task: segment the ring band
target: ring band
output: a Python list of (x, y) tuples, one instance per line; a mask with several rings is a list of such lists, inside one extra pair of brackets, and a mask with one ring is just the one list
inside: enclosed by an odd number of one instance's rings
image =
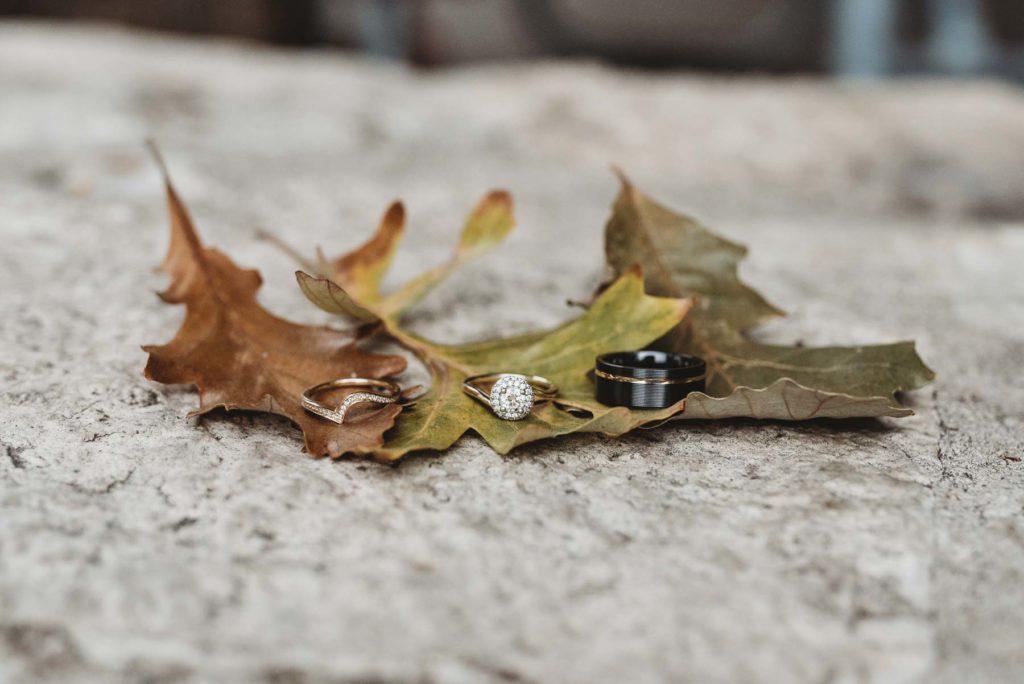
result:
[[(505, 420), (521, 420), (529, 415), (535, 402), (551, 400), (558, 394), (558, 387), (549, 380), (541, 376), (504, 373), (491, 373), (467, 377), (463, 383), (463, 392), (491, 408), (495, 415)], [(483, 389), (490, 384), (490, 392)]]
[[(304, 391), (301, 398), (301, 405), (305, 410), (338, 424), (343, 424), (347, 412), (355, 404), (365, 402), (388, 404), (396, 402), (401, 393), (401, 388), (395, 383), (387, 380), (371, 379), (354, 377), (338, 379), (316, 385)], [(375, 388), (381, 391), (355, 392), (346, 396), (337, 408), (333, 408), (315, 399), (315, 395), (335, 389), (352, 387), (362, 387)]]
[(650, 350), (632, 352), (614, 352), (597, 357), (595, 364), (596, 388), (596, 398), (600, 403), (610, 406), (623, 406), (636, 409), (666, 408), (684, 399), (689, 392), (704, 391), (706, 378), (706, 363), (698, 357)]

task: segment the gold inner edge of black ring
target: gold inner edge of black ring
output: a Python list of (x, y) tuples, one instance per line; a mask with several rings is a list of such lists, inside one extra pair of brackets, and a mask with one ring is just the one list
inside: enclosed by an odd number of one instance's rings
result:
[(612, 374), (595, 368), (595, 375), (600, 378), (619, 382), (625, 382), (635, 384), (658, 385), (691, 384), (706, 379), (706, 373), (696, 376), (674, 379), (648, 378), (636, 378)]

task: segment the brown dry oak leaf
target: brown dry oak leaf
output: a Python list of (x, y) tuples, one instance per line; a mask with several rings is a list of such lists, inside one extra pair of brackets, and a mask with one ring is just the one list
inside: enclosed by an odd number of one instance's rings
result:
[(384, 432), (392, 427), (400, 409), (397, 405), (369, 408), (354, 415), (341, 426), (307, 413), (299, 404), (303, 389), (331, 379), (354, 376), (376, 378), (400, 374), (407, 365), (402, 357), (367, 353), (358, 349), (354, 332), (292, 323), (267, 312), (256, 300), (261, 278), (257, 271), (239, 268), (223, 252), (202, 246), (188, 212), (174, 188), (161, 161), (171, 225), (170, 247), (161, 269), (171, 276), (170, 286), (159, 295), (165, 302), (186, 305), (184, 323), (168, 344), (144, 346), (149, 355), (145, 377), (163, 383), (185, 383), (197, 386), (201, 406), (190, 415), (204, 414), (217, 408), (254, 410), (286, 416), (303, 430), (306, 449), (314, 456), (370, 453), (382, 445)]
[(737, 269), (747, 251), (745, 247), (720, 237), (689, 217), (667, 208), (643, 194), (620, 174), (621, 188), (605, 230), (606, 258), (614, 276), (640, 264), (644, 269), (645, 289), (650, 294), (675, 297), (694, 296), (698, 302), (689, 316), (658, 344), (663, 348), (704, 357), (708, 365), (707, 394), (689, 394), (686, 412), (677, 417), (684, 419), (740, 417), (799, 420), (821, 417), (839, 418), (888, 416), (897, 417), (913, 414), (896, 400), (895, 393), (915, 389), (934, 380), (934, 374), (916, 354), (913, 342), (866, 346), (810, 347), (764, 344), (748, 340), (744, 331), (783, 313), (739, 279)]
[[(603, 406), (596, 401), (590, 372), (597, 354), (641, 347), (665, 334), (683, 319), (693, 300), (644, 295), (640, 269), (625, 273), (600, 296), (585, 314), (552, 330), (458, 345), (435, 343), (403, 327), (402, 315), (459, 266), (497, 246), (514, 226), (510, 197), (505, 192), (494, 192), (485, 197), (467, 220), (452, 259), (385, 295), (378, 287), (404, 230), (404, 211), (399, 203), (389, 208), (375, 236), (360, 248), (332, 262), (320, 256), (316, 269), (320, 277), (298, 272), (299, 285), (310, 300), (324, 310), (365, 320), (375, 318), (390, 337), (417, 355), (432, 375), (431, 388), (402, 414), (377, 457), (393, 461), (414, 450), (445, 450), (470, 429), (483, 437), (492, 448), (503, 454), (526, 442), (579, 432), (595, 432), (616, 436), (647, 423), (665, 419), (682, 410), (682, 402), (662, 410), (639, 411)], [(538, 405), (526, 420), (504, 421), (462, 391), (462, 382), (471, 375), (498, 371), (541, 375), (555, 382), (560, 390), (556, 401)]]

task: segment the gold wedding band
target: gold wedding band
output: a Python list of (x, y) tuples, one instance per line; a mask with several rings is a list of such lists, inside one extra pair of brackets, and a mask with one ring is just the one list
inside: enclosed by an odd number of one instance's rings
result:
[[(301, 405), (305, 410), (338, 424), (343, 424), (347, 412), (355, 404), (365, 402), (388, 404), (396, 402), (402, 392), (400, 386), (393, 382), (387, 380), (371, 379), (354, 377), (338, 379), (316, 385), (304, 391), (301, 398)], [(379, 391), (355, 392), (346, 396), (337, 408), (333, 408), (315, 399), (316, 395), (336, 389), (358, 387), (374, 388)]]

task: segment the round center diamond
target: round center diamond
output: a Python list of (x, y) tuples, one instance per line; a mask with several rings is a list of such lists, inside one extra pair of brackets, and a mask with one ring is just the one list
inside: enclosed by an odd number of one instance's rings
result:
[(534, 391), (525, 376), (514, 374), (506, 374), (500, 376), (494, 383), (490, 392), (490, 400), (493, 411), (499, 417), (506, 420), (520, 420), (530, 415), (534, 402)]

